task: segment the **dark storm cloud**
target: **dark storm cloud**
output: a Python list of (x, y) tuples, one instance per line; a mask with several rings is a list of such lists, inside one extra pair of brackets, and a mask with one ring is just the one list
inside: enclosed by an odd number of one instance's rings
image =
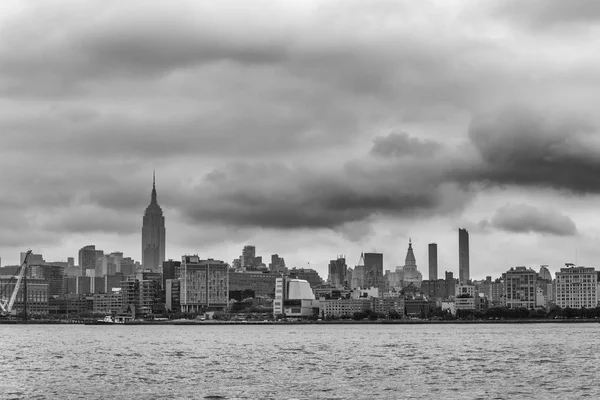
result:
[(474, 181), (480, 180), (494, 184), (512, 184), (516, 185), (548, 187), (580, 193), (599, 192), (600, 188), (600, 145), (597, 134), (597, 128), (589, 117), (550, 108), (543, 111), (517, 106), (505, 108), (499, 111), (476, 117), (470, 125), (469, 137), (481, 158), (480, 164), (466, 172), (467, 180)]
[(562, 236), (577, 235), (577, 229), (575, 223), (567, 216), (555, 210), (547, 209), (540, 209), (536, 207), (524, 204), (508, 204), (498, 209), (491, 220), (490, 225), (495, 228), (509, 232), (520, 233), (537, 233)]
[(423, 174), (418, 182), (406, 176), (404, 181), (395, 169), (361, 165), (348, 167), (342, 172), (307, 170), (292, 168), (279, 164), (235, 165), (212, 173), (190, 193), (191, 197), (187, 204), (181, 206), (194, 220), (218, 222), (234, 225), (277, 228), (294, 228), (317, 227), (334, 228), (350, 222), (364, 220), (376, 214), (413, 214), (440, 207), (441, 193), (436, 183), (429, 181)]
[(499, 15), (512, 19), (534, 29), (549, 29), (563, 26), (570, 27), (574, 25), (590, 26), (596, 24), (600, 19), (600, 3), (593, 0), (575, 0), (571, 1), (553, 0), (535, 0), (525, 1), (511, 0), (498, 3), (498, 7), (497, 11)]
[(430, 140), (421, 140), (417, 138), (412, 138), (406, 133), (403, 132), (399, 133), (391, 133), (386, 136), (382, 136), (375, 138), (373, 147), (371, 151), (372, 154), (387, 157), (394, 157), (413, 156), (417, 157), (426, 156), (430, 156), (437, 152), (441, 147), (440, 143)]

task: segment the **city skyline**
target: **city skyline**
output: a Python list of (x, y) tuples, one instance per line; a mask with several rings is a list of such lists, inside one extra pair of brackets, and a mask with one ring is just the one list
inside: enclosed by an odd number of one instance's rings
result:
[[(0, 255), (3, 265), (17, 264), (20, 252), (30, 248), (51, 260), (65, 260), (89, 244), (108, 253), (119, 251), (141, 261), (139, 218), (147, 204), (148, 171), (158, 170), (162, 207), (169, 224), (166, 259), (196, 253), (230, 262), (245, 244), (255, 244), (260, 255), (281, 254), (289, 266), (311, 267), (326, 276), (327, 264), (337, 254), (346, 254), (348, 266), (356, 265), (361, 252), (383, 252), (386, 271), (403, 264), (405, 244), (411, 236), (420, 270), (427, 275), (428, 243), (438, 243), (438, 276), (447, 270), (459, 275), (456, 228), (469, 230), (471, 279), (498, 276), (512, 266), (548, 265), (553, 274), (566, 263), (600, 267), (600, 221), (595, 215), (600, 200), (597, 174), (600, 170), (600, 146), (595, 136), (600, 122), (593, 105), (598, 103), (595, 44), (594, 12), (575, 7), (566, 14), (558, 2), (528, 4), (485, 2), (383, 2), (366, 6), (358, 2), (325, 1), (296, 4), (264, 3), (262, 8), (227, 2), (213, 9), (200, 2), (184, 2), (177, 10), (165, 1), (149, 2), (141, 14), (130, 4), (111, 2), (55, 2), (38, 5), (6, 0), (0, 14), (0, 129)], [(158, 22), (178, 29), (154, 30)]]

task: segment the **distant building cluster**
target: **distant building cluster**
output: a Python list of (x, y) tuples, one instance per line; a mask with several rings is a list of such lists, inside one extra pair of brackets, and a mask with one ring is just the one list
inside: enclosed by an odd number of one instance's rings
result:
[[(438, 247), (436, 243), (428, 243), (428, 279), (422, 279), (413, 250), (413, 241), (409, 240), (404, 264), (385, 270), (383, 253), (362, 253), (356, 265), (348, 266), (345, 255), (339, 255), (328, 263), (326, 282), (311, 268), (287, 268), (284, 258), (274, 253), (266, 264), (254, 245), (246, 245), (231, 263), (195, 255), (183, 255), (180, 260), (165, 259), (166, 230), (163, 212), (157, 201), (156, 183), (153, 179), (150, 205), (145, 210), (142, 223), (141, 246), (142, 261), (138, 262), (120, 252), (106, 252), (93, 245), (83, 246), (79, 251), (76, 266), (74, 257), (69, 257), (66, 262), (47, 262), (41, 254), (30, 253), (27, 257), (26, 283), (17, 293), (13, 313), (21, 313), (26, 310), (29, 315), (116, 314), (130, 318), (148, 318), (196, 315), (217, 312), (229, 315), (242, 311), (268, 314), (277, 318), (352, 318), (364, 315), (391, 318), (454, 315), (466, 311), (483, 311), (495, 308), (535, 310), (548, 310), (554, 307), (578, 309), (598, 308), (600, 273), (591, 267), (566, 264), (553, 278), (547, 266), (541, 266), (539, 272), (524, 266), (513, 266), (499, 277), (476, 281), (470, 279), (469, 234), (466, 229), (458, 229), (458, 279), (448, 270), (439, 278)], [(14, 291), (16, 275), (21, 265), (0, 267), (0, 297), (5, 298)], [(21, 253), (22, 265), (28, 253)]]

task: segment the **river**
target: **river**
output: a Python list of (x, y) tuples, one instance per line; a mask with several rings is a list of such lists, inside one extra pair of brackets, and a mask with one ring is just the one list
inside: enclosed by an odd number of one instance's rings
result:
[(597, 350), (600, 336), (600, 324), (552, 324), (407, 325), (258, 325), (172, 326), (1, 325), (0, 357), (2, 361), (0, 392), (2, 399), (110, 399), (114, 398), (147, 399), (216, 398), (239, 399), (373, 399), (435, 398), (439, 399), (600, 398), (600, 354)]

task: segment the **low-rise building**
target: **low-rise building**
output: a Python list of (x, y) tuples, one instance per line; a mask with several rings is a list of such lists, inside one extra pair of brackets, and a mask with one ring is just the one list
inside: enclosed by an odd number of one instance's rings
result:
[(110, 314), (120, 312), (123, 306), (123, 303), (121, 289), (108, 293), (97, 293), (93, 295), (93, 313), (105, 313)]
[[(49, 298), (49, 283), (44, 279), (26, 278), (27, 292), (26, 302), (27, 306), (27, 314), (40, 315), (48, 314)], [(0, 293), (7, 294), (8, 298), (13, 292), (17, 281), (11, 276), (2, 276), (0, 279)], [(12, 311), (15, 314), (19, 314), (23, 312), (25, 307), (24, 295), (25, 283), (22, 281), (16, 296)]]
[(326, 300), (321, 300), (320, 302), (319, 315), (326, 317), (351, 317), (358, 312), (364, 312), (372, 308), (372, 303), (370, 299), (363, 298), (361, 299), (348, 299)]

